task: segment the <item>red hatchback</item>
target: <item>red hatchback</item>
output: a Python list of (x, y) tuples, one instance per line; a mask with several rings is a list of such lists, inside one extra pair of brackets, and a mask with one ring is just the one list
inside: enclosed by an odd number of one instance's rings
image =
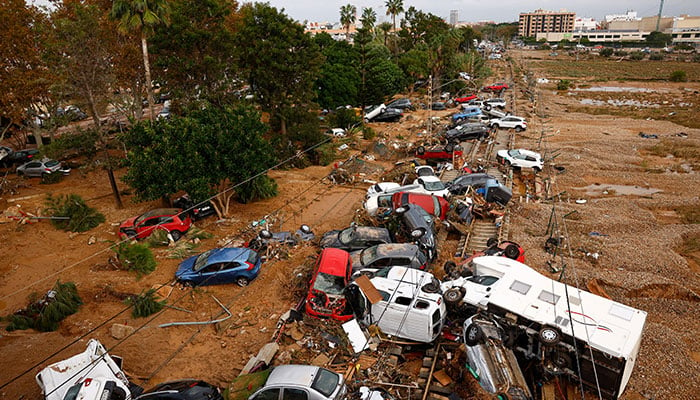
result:
[(349, 253), (343, 250), (334, 248), (325, 248), (321, 253), (317, 262), (314, 274), (311, 279), (305, 305), (306, 313), (311, 316), (318, 318), (330, 318), (344, 322), (352, 319), (353, 315), (345, 298), (343, 291), (349, 282), (352, 269), (352, 262)]
[(173, 208), (163, 208), (149, 211), (137, 217), (133, 217), (125, 221), (120, 225), (119, 232), (120, 238), (124, 239), (129, 238), (142, 239), (149, 236), (157, 229), (163, 229), (170, 233), (174, 240), (178, 240), (184, 233), (188, 231), (192, 224), (192, 221), (188, 213), (183, 213), (181, 209)]
[(478, 98), (478, 96), (474, 94), (470, 95), (456, 98), (455, 97), (454, 102), (459, 104), (466, 103), (472, 100), (474, 100)]
[(407, 204), (414, 204), (419, 206), (424, 209), (427, 213), (444, 220), (450, 208), (450, 203), (444, 198), (427, 194), (406, 192), (399, 192), (392, 195), (392, 205), (394, 210)]

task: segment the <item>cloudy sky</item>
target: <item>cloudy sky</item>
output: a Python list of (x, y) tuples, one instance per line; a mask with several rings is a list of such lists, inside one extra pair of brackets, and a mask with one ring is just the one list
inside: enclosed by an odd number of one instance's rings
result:
[[(458, 10), (459, 21), (467, 21), (471, 22), (484, 20), (500, 22), (510, 22), (517, 21), (519, 13), (533, 11), (539, 8), (558, 11), (563, 8), (575, 12), (577, 16), (590, 17), (600, 20), (607, 14), (622, 14), (629, 10), (637, 11), (638, 16), (650, 16), (658, 14), (659, 0), (553, 0), (522, 1), (517, 0), (404, 0), (404, 9), (413, 6), (420, 10), (434, 14), (449, 20), (450, 10)], [(333, 22), (339, 21), (339, 11), (341, 6), (349, 3), (355, 5), (360, 13), (363, 8), (371, 7), (378, 14), (378, 22), (390, 21), (391, 17), (386, 15), (385, 0), (268, 0), (269, 3), (279, 9), (284, 8), (287, 15), (298, 21)], [(674, 16), (685, 14), (700, 16), (700, 0), (665, 0), (663, 15)]]

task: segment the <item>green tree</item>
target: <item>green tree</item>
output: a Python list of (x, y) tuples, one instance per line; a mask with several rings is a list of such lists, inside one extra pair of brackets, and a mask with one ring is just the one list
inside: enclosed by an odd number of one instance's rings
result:
[(149, 43), (155, 58), (154, 64), (159, 70), (159, 75), (167, 84), (167, 88), (180, 103), (187, 104), (202, 98), (219, 106), (227, 102), (227, 94), (233, 92), (235, 72), (233, 60), (234, 49), (231, 19), (235, 17), (234, 6), (231, 2), (224, 0), (179, 0), (171, 2), (170, 26), (159, 25)]
[(475, 30), (470, 26), (464, 26), (457, 29), (460, 34), (462, 42), (461, 47), (461, 51), (468, 51), (474, 49), (475, 45), (474, 44), (475, 40), (477, 42), (481, 41), (482, 37), (481, 33)]
[[(128, 152), (128, 171), (123, 179), (135, 190), (137, 200), (151, 200), (168, 197), (181, 190), (186, 191), (196, 203), (216, 194), (212, 201), (220, 217), (228, 215), (230, 201), (235, 193), (230, 187), (247, 181), (273, 165), (275, 157), (270, 144), (261, 136), (269, 129), (260, 120), (260, 115), (253, 110), (240, 106), (234, 109), (211, 107), (194, 111), (183, 117), (173, 117), (169, 120), (138, 124), (121, 136)], [(239, 186), (236, 191), (242, 190)]]
[(387, 98), (392, 96), (401, 90), (405, 81), (403, 71), (391, 59), (391, 54), (388, 48), (380, 44), (372, 43), (368, 45), (364, 51), (366, 53), (364, 63), (361, 63), (361, 68), (365, 71), (364, 75), (365, 79), (360, 93), (362, 105), (377, 104), (383, 102)]
[(613, 54), (614, 50), (611, 48), (607, 48), (607, 47), (600, 50), (599, 54), (604, 57), (609, 57)]
[(148, 102), (151, 120), (155, 120), (155, 113), (153, 108), (154, 100), (147, 38), (152, 35), (154, 27), (161, 24), (169, 25), (169, 19), (170, 9), (168, 0), (114, 0), (111, 13), (111, 17), (118, 20), (118, 26), (120, 31), (124, 33), (134, 32), (138, 32), (140, 36), (145, 76), (145, 81), (148, 98)]
[(346, 32), (346, 40), (349, 40), (349, 29), (352, 24), (356, 21), (356, 16), (357, 10), (355, 6), (351, 4), (347, 4), (340, 7), (340, 21), (341, 25), (345, 28)]
[(518, 22), (512, 23), (504, 23), (496, 25), (495, 34), (496, 38), (503, 41), (506, 44), (510, 42), (518, 33)]
[(366, 27), (372, 34), (374, 31), (375, 24), (377, 20), (377, 15), (375, 11), (371, 8), (364, 8), (362, 14), (360, 21), (361, 21), (363, 27)]
[(387, 41), (389, 33), (390, 32), (392, 28), (392, 24), (388, 22), (381, 22), (377, 27), (382, 33), (384, 46), (387, 46)]
[(650, 46), (657, 47), (662, 47), (672, 42), (672, 37), (670, 34), (666, 34), (658, 31), (653, 31), (645, 38), (646, 44), (647, 42)]
[(245, 5), (242, 9), (242, 18), (239, 22), (234, 38), (236, 49), (236, 60), (239, 70), (246, 79), (263, 110), (270, 113), (272, 119), (277, 118), (280, 122), (280, 131), (284, 136), (288, 132), (283, 111), (289, 107), (302, 107), (310, 104), (314, 94), (313, 85), (317, 78), (319, 69), (324, 60), (317, 45), (298, 23), (268, 4), (255, 3)]
[(314, 40), (318, 43), (324, 43), (327, 35), (331, 42), (321, 46), (325, 61), (320, 68), (319, 76), (316, 83), (317, 93), (317, 101), (322, 108), (333, 109), (339, 106), (357, 104), (360, 76), (356, 66), (359, 62), (359, 55), (356, 49), (347, 42), (331, 40), (329, 34), (317, 34)]
[(392, 21), (393, 31), (396, 32), (396, 16), (405, 11), (404, 10), (403, 0), (386, 0), (385, 5), (387, 9), (386, 14), (387, 16), (392, 15)]

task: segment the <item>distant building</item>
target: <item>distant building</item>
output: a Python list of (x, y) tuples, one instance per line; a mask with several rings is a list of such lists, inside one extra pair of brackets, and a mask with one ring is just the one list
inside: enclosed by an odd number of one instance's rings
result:
[(638, 12), (629, 10), (624, 14), (614, 14), (606, 15), (604, 20), (605, 22), (620, 21), (635, 21), (641, 19), (637, 17), (637, 13)]
[(562, 33), (573, 32), (574, 28), (575, 13), (564, 10), (558, 12), (539, 9), (529, 13), (521, 13), (519, 17), (519, 35), (525, 37), (533, 37), (543, 33)]
[(586, 31), (593, 30), (597, 29), (597, 23), (594, 18), (580, 17), (576, 17), (574, 23), (574, 31), (578, 32), (579, 31)]
[(458, 10), (451, 10), (450, 13), (450, 19), (449, 24), (452, 26), (456, 26), (458, 22)]

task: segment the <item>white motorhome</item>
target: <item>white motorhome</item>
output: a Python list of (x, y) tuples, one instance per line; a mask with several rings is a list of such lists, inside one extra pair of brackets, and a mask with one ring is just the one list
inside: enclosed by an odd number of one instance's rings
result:
[(370, 279), (366, 276), (360, 276), (346, 288), (346, 296), (353, 310), (358, 321), (366, 326), (376, 325), (386, 334), (413, 341), (429, 343), (435, 340), (442, 330), (446, 315), (446, 308), (441, 295), (439, 283), (431, 273), (410, 268), (395, 266), (374, 272), (374, 277)]
[(450, 304), (460, 303), (492, 315), (509, 331), (511, 347), (527, 359), (540, 360), (545, 371), (554, 374), (565, 374), (597, 393), (599, 387), (603, 398), (616, 399), (624, 391), (632, 372), (640, 346), (646, 318), (645, 312), (545, 277), (526, 265), (505, 257), (485, 256), (476, 258), (471, 262), (472, 276), (463, 277), (442, 283), (445, 301)]
[(128, 379), (120, 367), (121, 360), (112, 358), (100, 342), (96, 339), (90, 339), (84, 352), (53, 364), (45, 368), (36, 375), (36, 382), (40, 387), (46, 400), (70, 400), (74, 399), (95, 400), (130, 400), (131, 396)]

